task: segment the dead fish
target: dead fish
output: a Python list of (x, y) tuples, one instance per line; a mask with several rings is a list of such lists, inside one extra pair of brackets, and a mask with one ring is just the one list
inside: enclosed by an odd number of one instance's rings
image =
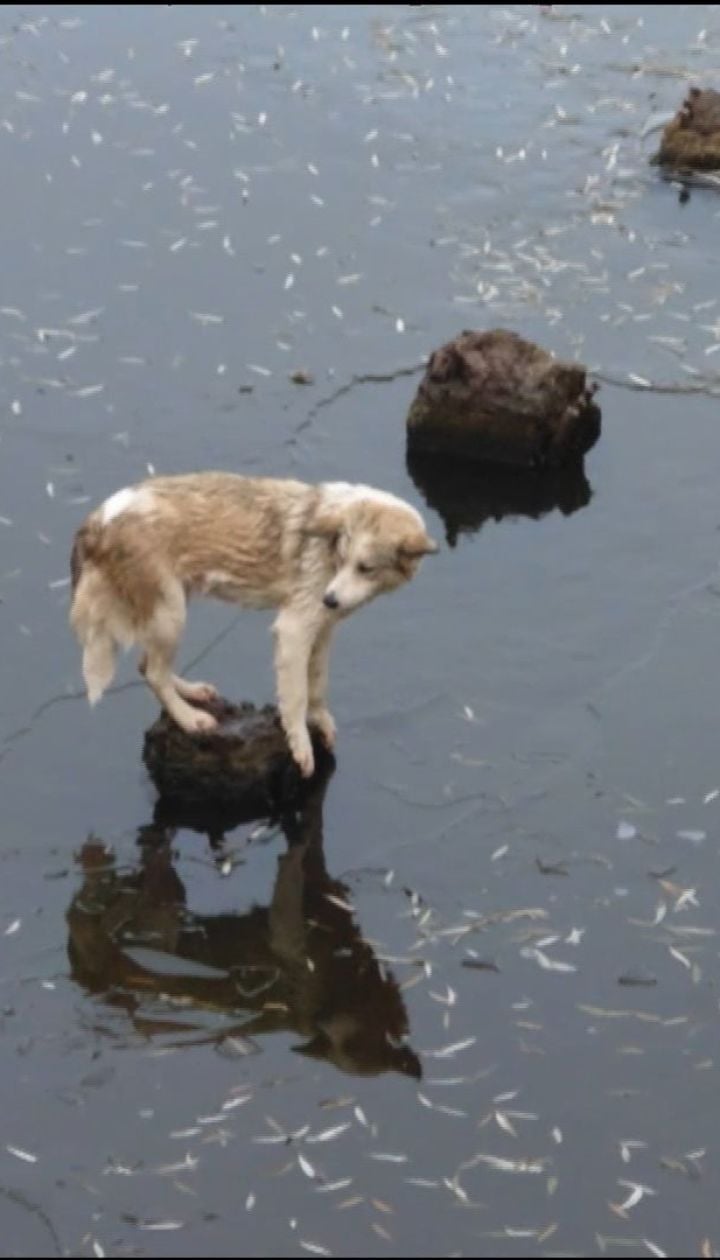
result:
[(529, 1174), (534, 1175), (541, 1174), (545, 1169), (547, 1161), (543, 1160), (520, 1159), (516, 1160), (478, 1153), (470, 1163), (462, 1165), (464, 1169), (468, 1169), (480, 1162), (497, 1171), (515, 1174)]
[(213, 313), (189, 311), (190, 316), (203, 326), (214, 324), (220, 324), (224, 322), (224, 316)]
[(535, 862), (538, 869), (541, 874), (551, 876), (562, 876), (567, 877), (569, 872), (563, 863), (544, 863), (541, 859), (536, 857)]
[(643, 1243), (650, 1253), (650, 1254), (659, 1258), (663, 1258), (667, 1256), (667, 1253), (662, 1250), (658, 1245), (647, 1239), (643, 1239)]
[(345, 1178), (332, 1183), (328, 1183), (316, 1186), (316, 1193), (321, 1194), (327, 1194), (335, 1192), (339, 1190), (348, 1188), (352, 1184), (353, 1180), (352, 1178)]
[(335, 1140), (351, 1127), (350, 1122), (345, 1123), (323, 1131), (315, 1135), (308, 1135), (305, 1142), (314, 1144), (319, 1143), (323, 1143)]
[(298, 1163), (305, 1176), (312, 1180), (318, 1179), (318, 1174), (316, 1170), (309, 1160), (306, 1159), (301, 1152), (298, 1155)]
[(506, 1114), (498, 1110), (496, 1110), (494, 1114), (495, 1120), (499, 1128), (514, 1138), (517, 1138), (517, 1132)]
[(621, 1205), (616, 1205), (622, 1212), (626, 1212), (630, 1210), (640, 1203), (643, 1198), (647, 1196), (656, 1196), (657, 1192), (651, 1188), (641, 1184), (619, 1179), (618, 1184), (629, 1189), (630, 1193), (625, 1201)]
[(543, 970), (565, 973), (577, 972), (577, 967), (572, 964), (549, 958), (543, 951), (538, 948), (527, 947), (519, 951), (522, 957), (535, 960)]
[(443, 1059), (453, 1057), (457, 1054), (469, 1048), (476, 1043), (477, 1037), (472, 1037), (463, 1041), (451, 1044), (436, 1051), (427, 1052), (428, 1057)]
[(163, 1220), (152, 1222), (139, 1222), (139, 1229), (149, 1232), (167, 1232), (176, 1231), (184, 1228), (184, 1222), (173, 1220)]
[(38, 1162), (38, 1156), (20, 1148), (11, 1145), (7, 1145), (6, 1150), (17, 1159), (23, 1162), (34, 1164)]
[(651, 974), (644, 971), (640, 970), (627, 972), (618, 977), (618, 984), (625, 987), (651, 987), (657, 985), (657, 978)]
[(625, 841), (635, 838), (637, 834), (637, 828), (632, 824), (623, 820), (618, 824), (617, 833), (617, 839)]

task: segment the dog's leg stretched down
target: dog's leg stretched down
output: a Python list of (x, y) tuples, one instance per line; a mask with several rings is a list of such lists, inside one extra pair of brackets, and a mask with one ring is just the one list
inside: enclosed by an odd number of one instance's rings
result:
[(312, 647), (309, 664), (309, 684), (308, 721), (317, 728), (324, 743), (328, 749), (333, 750), (336, 737), (336, 724), (327, 707), (327, 697), (330, 647), (334, 626), (330, 622), (321, 628)]
[(295, 607), (290, 605), (281, 610), (273, 626), (275, 641), (275, 662), (278, 704), (281, 720), (292, 754), (304, 777), (310, 777), (314, 770), (314, 757), (307, 725), (309, 694), (308, 674), (311, 652), (318, 633), (317, 621), (306, 606)]
[(212, 715), (190, 705), (176, 687), (176, 679), (172, 672), (172, 665), (182, 631), (185, 625), (186, 603), (184, 591), (179, 582), (168, 582), (150, 619), (138, 632), (138, 639), (143, 649), (140, 670), (161, 704), (182, 729), (189, 733), (203, 733), (216, 729), (217, 721)]

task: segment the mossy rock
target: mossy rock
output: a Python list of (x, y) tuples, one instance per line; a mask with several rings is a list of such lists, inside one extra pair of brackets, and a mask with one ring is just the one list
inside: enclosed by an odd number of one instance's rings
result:
[(408, 450), (527, 468), (556, 467), (579, 460), (596, 441), (600, 432), (600, 411), (593, 401), (595, 386), (587, 384), (587, 371), (583, 365), (555, 360), (547, 351), (510, 331), (496, 330), (486, 332), (466, 331), (433, 353), (407, 418)]
[[(248, 703), (233, 704), (222, 701), (208, 707), (219, 720), (218, 730), (197, 736), (185, 732), (164, 712), (145, 734), (143, 760), (153, 783), (164, 803), (232, 811), (239, 817), (253, 818), (263, 813), (273, 813), (303, 794), (305, 784), (292, 758), (277, 710), (270, 705), (260, 709)], [(317, 737), (313, 741), (318, 766), (332, 759)]]
[(654, 163), (678, 172), (720, 170), (720, 92), (710, 89), (691, 88), (681, 108), (664, 130), (659, 151), (653, 159)]

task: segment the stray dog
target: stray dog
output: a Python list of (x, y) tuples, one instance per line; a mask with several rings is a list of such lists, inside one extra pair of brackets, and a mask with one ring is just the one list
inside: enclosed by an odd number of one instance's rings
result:
[(212, 685), (180, 679), (171, 669), (185, 623), (188, 598), (201, 594), (256, 609), (279, 608), (274, 627), (278, 707), (292, 755), (305, 778), (313, 774), (314, 758), (307, 722), (316, 727), (324, 743), (332, 749), (337, 728), (326, 706), (330, 640), (337, 622), (378, 595), (395, 590), (413, 577), (423, 556), (438, 551), (416, 509), (390, 494), (361, 485), (330, 483), (313, 486), (298, 482), (210, 472), (150, 479), (134, 487), (119, 490), (89, 516), (76, 534), (71, 560), (73, 591), (70, 620), (83, 649), (83, 672), (90, 703), (94, 705), (113, 679), (117, 646), (141, 646), (140, 670), (162, 705), (183, 730), (193, 734), (214, 731), (217, 719), (199, 707), (219, 697)]

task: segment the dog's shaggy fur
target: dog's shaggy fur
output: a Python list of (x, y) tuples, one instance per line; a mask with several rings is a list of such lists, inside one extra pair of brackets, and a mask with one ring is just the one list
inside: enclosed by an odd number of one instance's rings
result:
[(392, 591), (413, 577), (423, 556), (437, 550), (416, 510), (393, 495), (366, 487), (332, 482), (313, 487), (297, 481), (252, 478), (214, 472), (172, 477), (159, 477), (117, 492), (89, 516), (76, 535), (71, 561), (73, 592), (70, 620), (83, 648), (83, 672), (91, 705), (96, 703), (114, 676), (116, 647), (138, 644), (143, 652), (139, 668), (164, 708), (186, 732), (212, 731), (217, 723), (210, 713), (197, 707), (218, 697), (211, 685), (189, 682), (172, 673), (173, 662), (185, 622), (187, 599), (194, 595), (210, 596), (252, 608), (279, 608), (274, 625), (278, 706), (292, 754), (304, 775), (312, 775), (314, 764), (308, 723), (314, 725), (329, 748), (334, 744), (335, 724), (326, 706), (330, 640), (337, 621), (381, 593)]

